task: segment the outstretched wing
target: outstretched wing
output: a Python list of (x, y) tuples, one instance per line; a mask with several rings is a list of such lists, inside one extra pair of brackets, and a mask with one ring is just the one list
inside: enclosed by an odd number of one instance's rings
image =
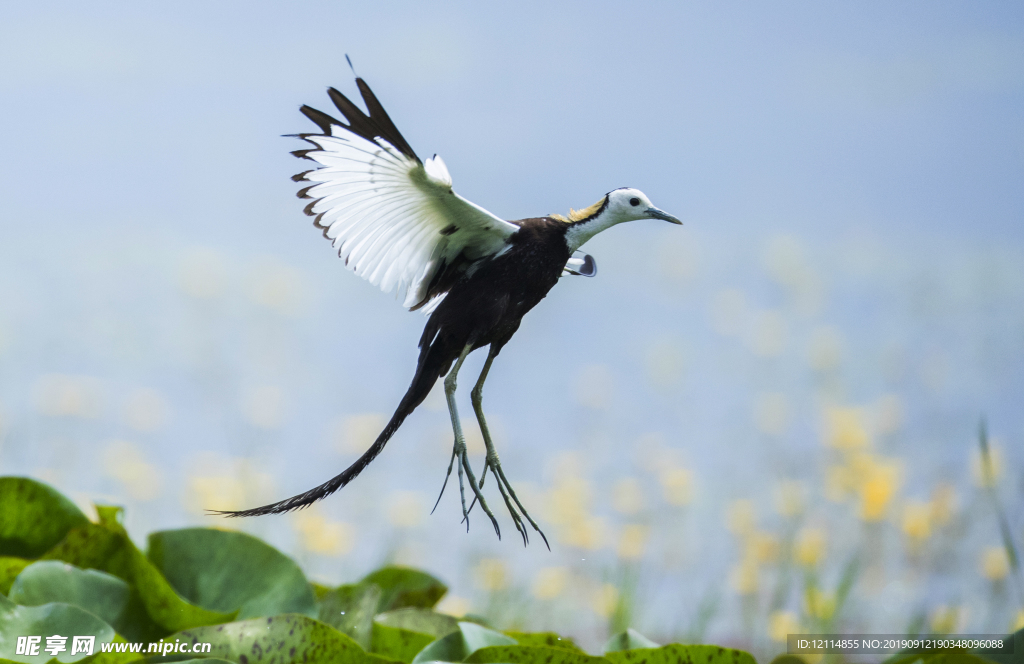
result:
[(313, 200), (305, 209), (351, 270), (388, 293), (395, 289), (404, 296), (404, 307), (418, 308), (447, 289), (441, 287), (469, 263), (500, 251), (519, 226), (501, 219), (455, 193), (445, 163), (436, 155), (423, 164), (392, 122), (369, 87), (360, 77), (355, 79), (370, 115), (365, 114), (339, 91), (329, 87), (328, 95), (349, 124), (343, 123), (318, 110), (303, 105), (301, 111), (321, 128), (321, 134), (306, 133), (297, 135), (314, 147), (293, 152), (296, 156), (314, 161), (319, 167), (294, 176), (294, 180), (312, 183), (297, 194)]

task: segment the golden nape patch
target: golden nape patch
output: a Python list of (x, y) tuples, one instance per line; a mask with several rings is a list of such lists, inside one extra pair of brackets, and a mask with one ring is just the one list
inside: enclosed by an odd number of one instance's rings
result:
[(565, 223), (573, 223), (582, 221), (594, 216), (600, 212), (607, 203), (607, 195), (592, 205), (580, 210), (576, 210), (571, 208), (568, 217), (558, 214), (550, 214), (549, 217)]

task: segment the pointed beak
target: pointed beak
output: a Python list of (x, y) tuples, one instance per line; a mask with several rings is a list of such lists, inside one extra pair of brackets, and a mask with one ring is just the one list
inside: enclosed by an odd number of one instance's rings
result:
[(655, 207), (651, 207), (646, 210), (646, 215), (648, 218), (661, 219), (675, 224), (682, 225), (681, 221), (675, 217)]

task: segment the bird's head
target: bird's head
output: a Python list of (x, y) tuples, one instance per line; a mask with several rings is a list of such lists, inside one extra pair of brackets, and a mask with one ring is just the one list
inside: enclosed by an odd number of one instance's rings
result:
[(658, 219), (677, 224), (683, 224), (680, 220), (654, 206), (644, 192), (631, 188), (619, 188), (608, 193), (601, 200), (587, 208), (580, 210), (571, 210), (568, 218), (553, 216), (569, 224), (566, 234), (566, 241), (573, 252), (596, 234), (619, 223), (644, 219)]

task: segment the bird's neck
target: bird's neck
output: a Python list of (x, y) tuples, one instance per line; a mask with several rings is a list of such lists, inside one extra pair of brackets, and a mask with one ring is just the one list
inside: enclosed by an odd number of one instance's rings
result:
[(606, 209), (587, 219), (569, 224), (565, 234), (565, 240), (570, 252), (574, 252), (595, 235), (613, 226), (626, 220)]

